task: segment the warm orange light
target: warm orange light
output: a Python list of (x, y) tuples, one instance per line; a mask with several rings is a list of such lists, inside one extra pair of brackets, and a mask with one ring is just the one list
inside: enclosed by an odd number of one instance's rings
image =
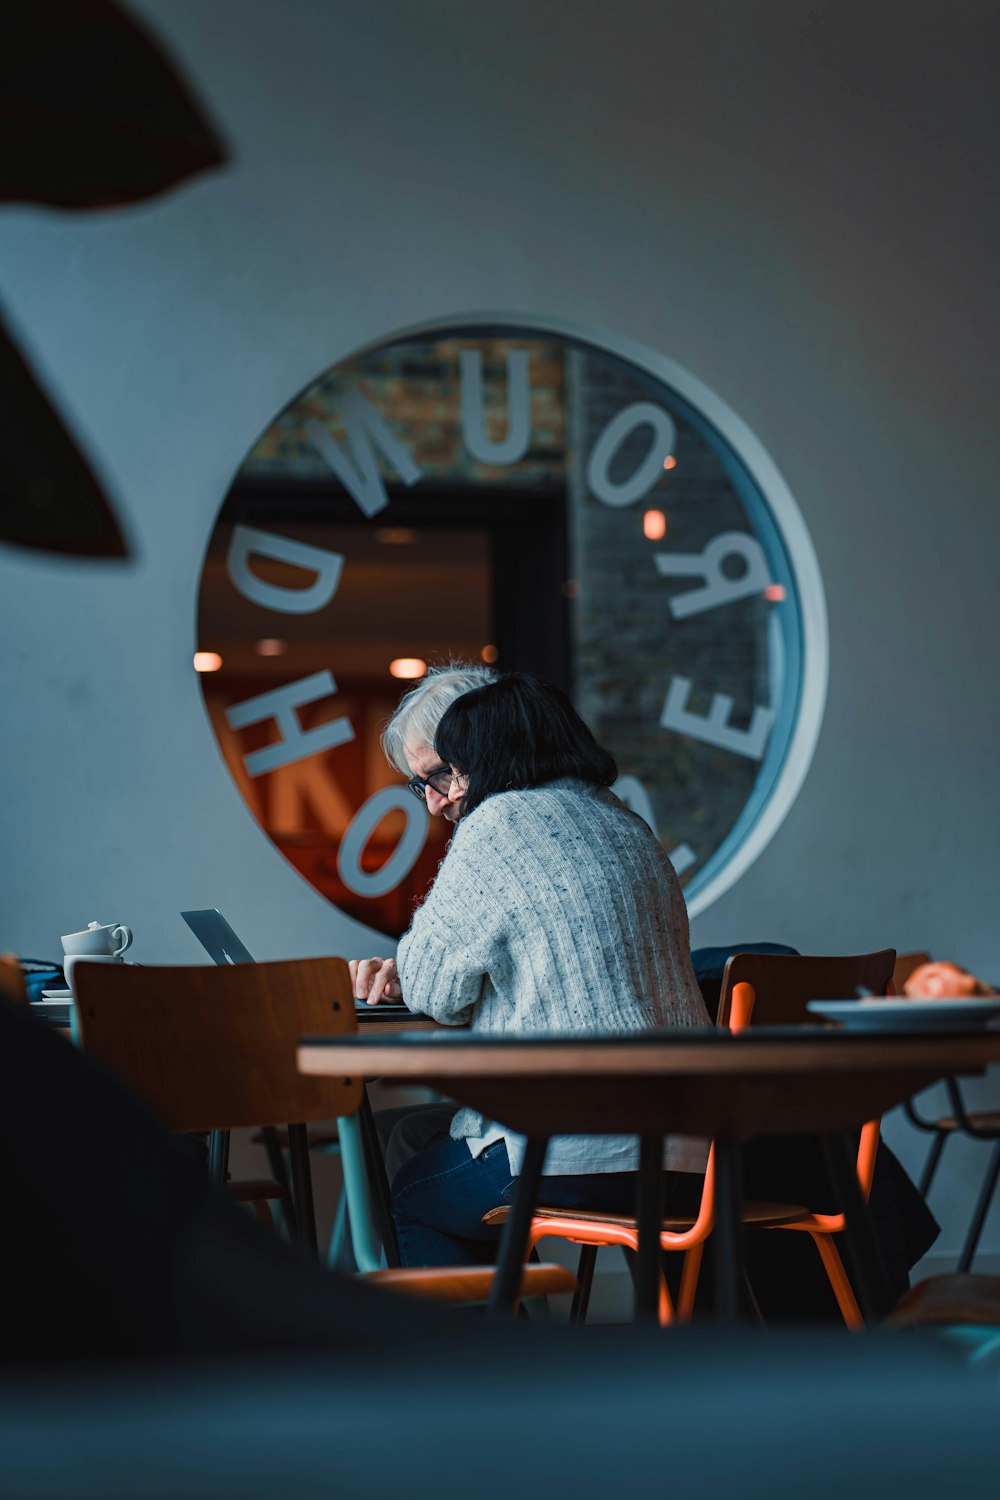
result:
[(400, 527), (381, 527), (376, 530), (377, 540), (381, 543), (389, 545), (414, 545), (419, 539), (418, 533), (414, 528)]
[(663, 468), (666, 470), (671, 470), (677, 466), (677, 461), (676, 457), (672, 455), (668, 455), (663, 461)]
[(643, 518), (643, 533), (646, 538), (653, 541), (661, 540), (666, 534), (666, 518), (663, 512), (659, 510), (653, 509), (645, 512)]
[(285, 654), (288, 648), (287, 640), (279, 638), (261, 638), (255, 644), (255, 652), (262, 657), (275, 657)]
[(397, 658), (390, 663), (389, 670), (391, 675), (399, 679), (416, 679), (424, 676), (427, 670), (426, 662), (418, 658)]
[(213, 672), (219, 670), (223, 664), (223, 659), (218, 653), (207, 651), (196, 651), (193, 657), (193, 665), (196, 672)]
[(779, 584), (770, 584), (765, 588), (764, 593), (765, 598), (773, 602), (780, 602), (786, 599), (786, 591), (785, 587)]
[(494, 664), (498, 659), (499, 654), (498, 649), (494, 644), (488, 644), (483, 646), (480, 653), (482, 661), (488, 665)]

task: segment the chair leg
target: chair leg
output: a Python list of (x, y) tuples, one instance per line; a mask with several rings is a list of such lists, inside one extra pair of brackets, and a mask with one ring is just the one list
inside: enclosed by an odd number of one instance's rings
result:
[(918, 1185), (918, 1190), (922, 1197), (926, 1200), (928, 1194), (945, 1145), (948, 1137), (944, 1131), (938, 1131), (933, 1140)]
[(658, 1321), (660, 1327), (668, 1327), (673, 1325), (678, 1319), (673, 1305), (665, 1276), (661, 1269), (659, 1286), (658, 1307)]
[(677, 1317), (679, 1322), (689, 1322), (693, 1316), (704, 1247), (704, 1241), (694, 1245), (685, 1253), (677, 1305)]
[(587, 1315), (597, 1256), (597, 1246), (585, 1244), (581, 1246), (581, 1250), (577, 1273), (577, 1288), (573, 1298), (570, 1315), (570, 1323), (585, 1323)]
[(513, 1317), (518, 1302), (522, 1268), (530, 1246), (531, 1219), (537, 1199), (549, 1138), (529, 1137), (509, 1216), (501, 1235), (498, 1258), (488, 1308), (489, 1318)]
[(819, 1253), (845, 1323), (850, 1329), (859, 1330), (865, 1328), (865, 1322), (840, 1256), (829, 1234), (818, 1233), (810, 1235)]
[(766, 1323), (759, 1304), (749, 1274), (744, 1266), (743, 1275), (743, 1292), (747, 1302), (751, 1316), (757, 1326), (765, 1327)]
[(294, 1243), (297, 1239), (297, 1226), (290, 1182), (284, 1156), (280, 1146), (277, 1129), (272, 1126), (262, 1128), (262, 1133), (270, 1174), (284, 1190), (284, 1197), (280, 1201), (279, 1218), (289, 1239)]
[(1000, 1173), (1000, 1141), (994, 1148), (989, 1169), (984, 1180), (957, 1267), (958, 1273), (966, 1273), (970, 1271), (980, 1237)]
[(342, 1189), (339, 1197), (327, 1253), (327, 1265), (329, 1269), (334, 1270), (339, 1269), (344, 1248), (346, 1227), (346, 1192)]
[(256, 1199), (252, 1201), (252, 1206), (259, 1222), (270, 1228), (274, 1229), (274, 1219), (269, 1200), (264, 1199)]
[(288, 1132), (292, 1187), (292, 1194), (294, 1201), (299, 1243), (308, 1255), (318, 1258), (318, 1251), (308, 1143), (305, 1124), (289, 1123)]
[[(870, 1214), (859, 1185), (852, 1141), (847, 1137), (836, 1133), (823, 1137), (824, 1151), (834, 1187), (844, 1215), (843, 1243), (853, 1279), (849, 1284), (845, 1274), (842, 1285), (855, 1299), (862, 1325), (874, 1324), (887, 1314), (892, 1304), (880, 1249), (872, 1225)], [(828, 1249), (836, 1249), (831, 1245), (821, 1252), (829, 1273)], [(848, 1306), (846, 1295), (841, 1307)]]
[(210, 1132), (209, 1141), (209, 1178), (213, 1185), (220, 1189), (224, 1189), (228, 1178), (228, 1168), (230, 1145), (230, 1132), (218, 1130)]

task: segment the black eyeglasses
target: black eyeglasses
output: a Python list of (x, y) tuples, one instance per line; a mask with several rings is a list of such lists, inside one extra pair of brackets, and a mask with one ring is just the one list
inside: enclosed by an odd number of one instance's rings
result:
[(425, 778), (414, 776), (406, 784), (409, 791), (421, 801), (426, 801), (426, 790), (428, 786), (442, 797), (447, 797), (454, 783), (463, 791), (467, 788), (467, 777), (445, 766), (433, 772)]

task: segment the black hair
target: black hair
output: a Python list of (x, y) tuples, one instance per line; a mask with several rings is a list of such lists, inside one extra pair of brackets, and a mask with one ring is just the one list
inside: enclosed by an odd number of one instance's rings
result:
[(507, 790), (536, 787), (561, 778), (573, 778), (592, 785), (609, 786), (617, 779), (617, 766), (611, 754), (600, 746), (563, 691), (526, 674), (510, 673), (453, 701), (442, 717), (435, 736), (435, 749), (440, 759), (468, 777), (468, 789), (463, 804), (463, 816), (493, 794)]

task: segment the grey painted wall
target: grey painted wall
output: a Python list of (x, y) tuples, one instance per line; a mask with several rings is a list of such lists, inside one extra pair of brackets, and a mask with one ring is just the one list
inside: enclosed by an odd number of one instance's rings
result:
[[(997, 276), (998, 13), (992, 4), (718, 0), (714, 3), (379, 3), (363, 7), (344, 0), (143, 0), (133, 7), (166, 38), (233, 144), (235, 164), (149, 207), (91, 216), (5, 210), (0, 219), (0, 288), (13, 322), (114, 493), (139, 553), (134, 566), (69, 566), (7, 551), (0, 558), (4, 638), (3, 942), (26, 953), (54, 953), (59, 933), (94, 916), (131, 922), (140, 961), (195, 961), (199, 953), (175, 914), (185, 904), (219, 904), (266, 958), (371, 946), (284, 865), (246, 813), (215, 750), (190, 665), (200, 555), (231, 473), (268, 419), (319, 370), (368, 342), (424, 320), (492, 309), (570, 321), (659, 348), (711, 387), (754, 429), (796, 495), (824, 569), (832, 668), (826, 719), (810, 775), (786, 823), (750, 872), (695, 924), (696, 943), (772, 936), (812, 951), (921, 946), (998, 977), (995, 863), (1000, 817), (992, 770), (1000, 724), (993, 651), (1000, 508), (995, 504)], [(942, 1200), (952, 1243), (979, 1158), (971, 1147)], [(905, 1157), (921, 1151), (890, 1127)]]

